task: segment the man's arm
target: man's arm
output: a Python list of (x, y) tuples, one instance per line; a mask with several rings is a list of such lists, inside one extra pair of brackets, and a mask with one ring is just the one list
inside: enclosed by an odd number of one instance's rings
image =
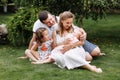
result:
[(38, 45), (36, 41), (32, 46), (31, 49), (31, 54), (38, 60), (40, 60), (39, 54), (36, 52), (36, 48), (37, 49), (39, 45)]
[(83, 28), (79, 28), (80, 33), (81, 31), (80, 39), (82, 40), (86, 40), (87, 34), (84, 30)]
[(33, 35), (30, 41), (29, 46), (28, 48), (31, 49), (34, 41), (35, 41), (36, 34), (34, 32)]

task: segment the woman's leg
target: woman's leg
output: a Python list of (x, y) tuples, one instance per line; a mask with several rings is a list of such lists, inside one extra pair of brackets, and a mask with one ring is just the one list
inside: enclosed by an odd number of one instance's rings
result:
[(93, 72), (100, 73), (102, 73), (102, 69), (100, 68), (96, 68), (96, 66), (93, 66), (89, 64), (87, 64), (83, 66), (82, 67), (87, 69)]
[(86, 53), (86, 58), (85, 56), (86, 61), (92, 61), (93, 58), (92, 57), (87, 51)]

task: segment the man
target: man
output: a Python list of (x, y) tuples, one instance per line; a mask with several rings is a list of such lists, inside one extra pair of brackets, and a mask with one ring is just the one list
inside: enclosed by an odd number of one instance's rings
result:
[(33, 30), (33, 35), (29, 45), (29, 48), (30, 50), (33, 43), (35, 40), (35, 33), (38, 28), (43, 27), (47, 28), (48, 32), (49, 30), (50, 37), (52, 35), (52, 31), (57, 29), (58, 27), (57, 22), (57, 18), (56, 20), (55, 16), (51, 15), (52, 14), (47, 11), (43, 11), (39, 13), (38, 17), (39, 19), (34, 23)]
[[(32, 46), (34, 43), (36, 34), (35, 36), (35, 34), (36, 30), (40, 27), (44, 27), (48, 29), (46, 30), (48, 30), (50, 35), (52, 35), (52, 31), (57, 29), (58, 28), (58, 24), (56, 23), (60, 20), (47, 11), (41, 11), (38, 16), (38, 20), (34, 23), (33, 30), (33, 35), (31, 41), (30, 39), (29, 48), (30, 50)], [(92, 57), (93, 56), (98, 56), (102, 55), (100, 50), (99, 47), (93, 44), (86, 40), (83, 46), (83, 47), (85, 50), (86, 51), (90, 53)], [(86, 32), (81, 28), (80, 28), (82, 33), (83, 33), (80, 37), (83, 39), (87, 38), (86, 37)], [(71, 47), (69, 46), (68, 46), (64, 48), (64, 51), (66, 51), (70, 49)], [(78, 47), (78, 44), (74, 44), (72, 47), (75, 46), (77, 45)], [(20, 57), (23, 58), (28, 58), (26, 57)]]
[[(58, 18), (52, 15), (52, 14), (45, 10), (46, 11), (41, 11), (38, 16), (38, 20), (34, 23), (33, 30), (33, 35), (30, 41), (28, 49), (30, 50), (35, 41), (36, 37), (35, 39), (36, 35), (35, 33), (38, 28), (43, 27), (47, 29), (49, 33), (50, 36), (52, 36), (52, 31), (57, 29), (58, 27), (57, 20)], [(28, 55), (29, 56), (31, 56), (31, 54), (26, 54), (27, 56), (26, 56), (19, 57), (19, 59), (23, 59), (27, 58)], [(26, 53), (26, 51), (24, 52)]]

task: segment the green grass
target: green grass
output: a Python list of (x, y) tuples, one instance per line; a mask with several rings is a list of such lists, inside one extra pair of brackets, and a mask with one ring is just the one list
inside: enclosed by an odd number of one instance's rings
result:
[(120, 21), (119, 23), (120, 19), (120, 15), (111, 15), (113, 16), (110, 15), (105, 18), (107, 19), (99, 20), (97, 21), (99, 22), (91, 21), (90, 19), (86, 21), (85, 19), (84, 24), (85, 27), (84, 27), (88, 35), (88, 39), (96, 39), (94, 40), (99, 39), (103, 40), (104, 43), (104, 40), (107, 40), (116, 42), (120, 40), (120, 34), (119, 36), (120, 30)]
[(95, 57), (91, 64), (98, 66), (96, 67), (100, 67), (103, 69), (103, 73), (99, 74), (94, 73), (84, 69), (76, 69), (72, 70), (62, 69), (58, 68), (56, 65), (52, 64), (34, 65), (30, 64), (29, 60), (28, 59), (24, 60), (20, 60), (16, 58), (24, 54), (26, 47), (13, 47), (9, 45), (1, 45), (0, 43), (0, 80), (120, 80), (120, 76), (119, 75), (120, 71), (119, 66), (120, 68), (120, 22), (119, 24), (120, 19), (120, 15), (109, 15), (106, 20), (100, 20), (97, 22), (91, 21), (90, 19), (88, 20), (84, 20), (84, 28), (88, 34), (87, 33), (88, 39), (88, 40), (96, 44), (101, 48), (102, 52), (105, 52), (107, 56)]

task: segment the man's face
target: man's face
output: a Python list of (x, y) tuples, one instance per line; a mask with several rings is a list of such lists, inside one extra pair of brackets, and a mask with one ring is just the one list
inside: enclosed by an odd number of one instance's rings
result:
[(45, 24), (49, 27), (53, 26), (55, 23), (55, 18), (50, 14), (48, 14), (48, 18), (42, 22)]

